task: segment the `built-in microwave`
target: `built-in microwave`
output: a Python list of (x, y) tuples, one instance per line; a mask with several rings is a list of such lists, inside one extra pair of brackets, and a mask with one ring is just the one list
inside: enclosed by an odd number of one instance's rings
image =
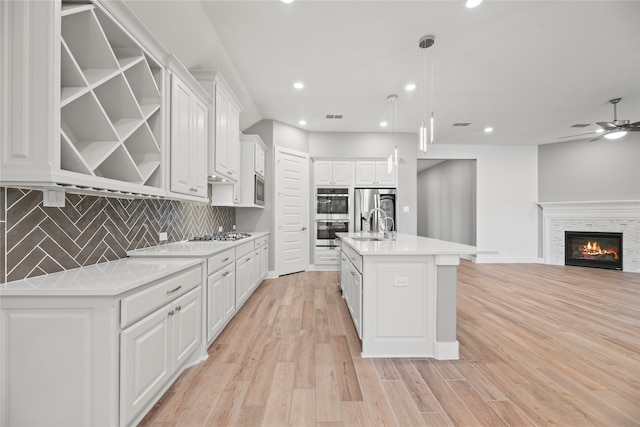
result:
[(254, 194), (254, 204), (259, 205), (263, 206), (264, 204), (264, 179), (258, 175), (256, 173), (255, 177)]

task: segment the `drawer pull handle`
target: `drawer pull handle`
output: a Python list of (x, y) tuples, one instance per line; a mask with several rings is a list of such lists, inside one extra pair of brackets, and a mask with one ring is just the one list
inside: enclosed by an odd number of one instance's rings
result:
[(246, 259), (247, 262), (251, 260), (250, 256), (249, 258)]
[(349, 273), (353, 276), (355, 276), (355, 273), (352, 271)]
[(231, 258), (228, 257), (224, 259), (220, 262), (225, 262), (229, 260)]
[(176, 313), (177, 312), (181, 311), (181, 306), (177, 306), (175, 309)]
[(182, 288), (182, 285), (180, 285), (175, 288), (171, 290), (166, 292), (167, 295), (169, 295), (177, 291)]
[(174, 310), (170, 310), (168, 313), (169, 316), (173, 316), (174, 314)]

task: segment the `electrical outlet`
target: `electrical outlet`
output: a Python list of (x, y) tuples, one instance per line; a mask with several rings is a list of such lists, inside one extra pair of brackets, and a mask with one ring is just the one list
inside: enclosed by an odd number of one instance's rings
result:
[(394, 287), (407, 287), (409, 286), (409, 282), (408, 277), (394, 277)]
[(408, 206), (403, 206), (403, 213), (407, 213), (410, 212), (410, 207)]
[(159, 235), (159, 241), (166, 241), (168, 238), (167, 233), (165, 232), (160, 232)]
[(221, 226), (218, 227), (218, 232), (221, 233), (223, 232), (223, 227)]

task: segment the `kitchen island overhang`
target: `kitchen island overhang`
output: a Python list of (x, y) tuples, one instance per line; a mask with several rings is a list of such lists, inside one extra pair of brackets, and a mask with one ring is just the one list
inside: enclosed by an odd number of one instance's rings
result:
[(349, 281), (349, 277), (341, 277), (341, 287), (346, 282), (351, 300), (359, 299), (359, 309), (351, 310), (351, 301), (348, 303), (355, 325), (360, 324), (359, 335), (362, 341), (362, 357), (393, 357), (398, 358), (425, 357), (443, 360), (455, 360), (459, 358), (459, 346), (456, 333), (456, 291), (457, 269), (461, 255), (471, 255), (493, 253), (472, 246), (400, 233), (393, 239), (383, 239), (380, 233), (338, 233), (344, 248), (340, 263), (349, 263), (346, 267), (353, 267), (350, 275), (361, 273), (359, 292)]

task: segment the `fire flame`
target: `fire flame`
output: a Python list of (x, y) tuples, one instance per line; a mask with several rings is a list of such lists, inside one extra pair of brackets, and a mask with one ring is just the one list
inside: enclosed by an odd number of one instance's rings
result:
[(608, 254), (612, 254), (617, 261), (618, 258), (618, 250), (610, 248), (602, 250), (600, 246), (595, 240), (594, 242), (588, 241), (587, 244), (582, 246), (582, 251), (583, 255), (590, 256), (604, 255)]

